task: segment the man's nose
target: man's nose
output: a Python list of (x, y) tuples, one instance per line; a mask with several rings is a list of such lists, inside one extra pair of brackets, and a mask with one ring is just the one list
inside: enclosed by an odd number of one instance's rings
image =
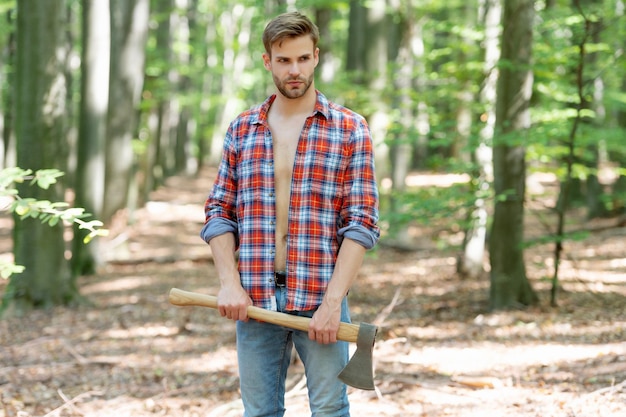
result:
[(298, 63), (295, 63), (290, 66), (289, 73), (292, 75), (296, 75), (300, 73), (300, 71)]

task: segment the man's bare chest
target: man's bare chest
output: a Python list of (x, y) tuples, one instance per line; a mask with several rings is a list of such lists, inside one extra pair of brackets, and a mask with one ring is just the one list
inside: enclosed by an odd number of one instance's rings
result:
[(270, 123), (270, 127), (272, 134), (274, 165), (274, 175), (278, 185), (286, 180), (290, 180), (297, 150), (305, 119), (300, 118), (295, 120), (287, 120), (277, 121)]

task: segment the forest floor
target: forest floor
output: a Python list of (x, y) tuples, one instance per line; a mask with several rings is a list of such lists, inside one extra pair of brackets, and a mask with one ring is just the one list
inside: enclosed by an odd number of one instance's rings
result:
[[(433, 231), (419, 227), (411, 228), (415, 250), (399, 250), (383, 244), (369, 255), (350, 297), (353, 320), (374, 323), (381, 326), (374, 351), (377, 391), (349, 390), (353, 417), (403, 416), (500, 417), (609, 417), (626, 416), (626, 229), (613, 218), (589, 223), (581, 216), (572, 220), (571, 227), (592, 231), (584, 241), (566, 243), (557, 307), (550, 307), (549, 296), (552, 256), (551, 246), (535, 246), (525, 251), (528, 276), (541, 301), (536, 307), (503, 312), (488, 313), (489, 278), (461, 279), (455, 272), (455, 251), (438, 247)], [(216, 295), (218, 285), (208, 246), (197, 236), (203, 220), (202, 202), (211, 185), (210, 172), (196, 179), (174, 178), (152, 195), (150, 203), (134, 214), (131, 227), (110, 227), (113, 235), (100, 243), (111, 263), (96, 275), (80, 279), (80, 292), (91, 301), (91, 305), (42, 311), (0, 321), (0, 417), (65, 416), (182, 416), (226, 417), (242, 415), (239, 397), (233, 321), (221, 318), (215, 310), (197, 307), (176, 307), (168, 304), (167, 293), (173, 287)], [(291, 365), (287, 398), (287, 417), (309, 416), (302, 366), (297, 360)], [(536, 215), (527, 216), (529, 233), (546, 233), (539, 218), (554, 222), (535, 200)], [(2, 228), (2, 250), (11, 250), (7, 222)], [(547, 182), (536, 181), (534, 187), (550, 186)], [(1, 294), (7, 282), (0, 282)], [(450, 241), (459, 237), (449, 233)], [(439, 177), (424, 176), (429, 181)]]

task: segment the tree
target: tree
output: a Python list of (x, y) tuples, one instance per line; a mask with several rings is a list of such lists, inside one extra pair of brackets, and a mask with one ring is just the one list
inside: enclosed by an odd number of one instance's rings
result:
[(482, 2), (480, 21), (484, 24), (484, 79), (480, 93), (480, 101), (483, 107), (480, 120), (484, 123), (480, 130), (478, 144), (475, 148), (474, 159), (476, 166), (476, 172), (473, 179), (475, 196), (474, 207), (469, 211), (468, 220), (468, 227), (464, 235), (463, 250), (457, 265), (457, 271), (466, 277), (477, 277), (484, 272), (483, 264), (487, 231), (487, 223), (488, 217), (486, 203), (487, 193), (493, 180), (492, 159), (492, 142), (495, 122), (496, 86), (498, 77), (497, 62), (500, 51), (499, 44), (501, 9), (501, 0), (486, 0)]
[[(223, 48), (220, 59), (222, 64), (222, 70), (221, 79), (218, 83), (220, 92), (221, 100), (215, 122), (216, 126), (212, 136), (209, 162), (217, 163), (222, 152), (224, 135), (231, 120), (245, 107), (236, 93), (237, 78), (250, 64), (250, 37), (240, 34), (250, 34), (253, 14), (253, 10), (239, 5), (231, 9), (223, 11), (221, 18), (223, 34), (222, 42)], [(251, 64), (258, 65), (260, 61), (256, 60)]]
[(13, 104), (14, 98), (13, 89), (9, 88), (1, 88), (4, 85), (9, 86), (14, 84), (14, 72), (13, 70), (15, 58), (15, 10), (13, 5), (0, 4), (0, 13), (6, 13), (1, 18), (5, 19), (6, 23), (0, 26), (0, 90), (2, 93), (0, 96), (0, 167), (13, 166), (15, 163), (15, 138), (13, 126), (14, 119), (13, 110)]
[(388, 79), (389, 27), (389, 18), (386, 0), (375, 0), (368, 2), (362, 2), (355, 0), (350, 0), (349, 30), (347, 47), (346, 70), (354, 76), (354, 81), (365, 87), (362, 100), (370, 103), (359, 111), (367, 118), (376, 148), (376, 158), (377, 172), (380, 177), (389, 177), (391, 171), (388, 147), (384, 141), (389, 124), (389, 109), (387, 103), (379, 98), (383, 96)]
[(127, 207), (132, 180), (134, 159), (132, 141), (137, 130), (138, 110), (143, 85), (146, 43), (148, 28), (149, 0), (111, 0), (111, 63), (109, 81), (109, 100), (105, 168), (105, 184), (103, 218), (106, 222), (119, 210)]
[[(66, 85), (60, 51), (67, 47), (63, 36), (64, 10), (64, 0), (18, 0), (17, 5), (17, 56), (15, 76), (15, 128), (17, 140), (17, 165), (36, 170), (52, 167), (64, 166), (66, 152), (64, 140)], [(78, 294), (75, 281), (71, 276), (68, 263), (64, 255), (65, 249), (62, 224), (49, 227), (32, 218), (16, 223), (14, 231), (14, 247), (15, 263), (25, 267), (25, 272), (12, 278), (6, 291), (4, 299), (11, 299), (18, 310), (34, 306), (41, 307), (56, 304), (68, 304), (76, 301)], [(47, 201), (62, 201), (64, 187), (59, 183), (46, 189), (24, 186), (18, 186), (19, 194), (26, 198)]]
[[(77, 159), (75, 178), (76, 205), (84, 207), (98, 218), (102, 218), (104, 203), (105, 165), (105, 146), (107, 134), (107, 114), (109, 94), (110, 40), (110, 11), (108, 1), (87, 0), (83, 2), (82, 25), (82, 65), (80, 114)], [(93, 274), (97, 266), (103, 262), (102, 253), (97, 242), (86, 247), (83, 242), (86, 232), (75, 226), (72, 252), (72, 270), (75, 275)]]
[(505, 0), (503, 10), (503, 31), (501, 39), (501, 54), (500, 73), (497, 85), (497, 97), (493, 163), (494, 167), (494, 188), (496, 199), (494, 215), (489, 242), (491, 270), (490, 305), (492, 309), (503, 309), (532, 304), (537, 301), (537, 297), (531, 287), (526, 274), (523, 252), (524, 236), (524, 209), (526, 170), (524, 134), (530, 126), (530, 117), (529, 106), (533, 83), (533, 73), (531, 68), (534, 4), (533, 0)]

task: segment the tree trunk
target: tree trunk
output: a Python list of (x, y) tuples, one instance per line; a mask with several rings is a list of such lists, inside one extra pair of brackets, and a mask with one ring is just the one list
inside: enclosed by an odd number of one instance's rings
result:
[[(591, 171), (586, 180), (586, 194), (587, 218), (594, 218), (605, 217), (609, 215), (609, 211), (605, 202), (606, 198), (603, 186), (600, 182), (598, 174), (603, 162), (601, 155), (605, 153), (601, 151), (606, 147), (606, 143), (603, 138), (594, 136), (589, 139), (592, 142), (589, 147), (589, 151), (585, 153), (590, 160), (588, 162)], [(592, 50), (586, 56), (585, 68), (590, 68), (589, 74), (599, 74), (594, 76), (593, 80), (592, 99), (589, 105), (593, 111), (594, 117), (588, 122), (600, 128), (606, 124), (606, 113), (604, 91), (604, 81), (602, 77), (602, 71), (598, 69), (598, 53)], [(588, 22), (588, 27), (591, 45), (599, 45), (602, 41), (600, 35), (602, 32), (604, 24), (601, 17)], [(602, 7), (602, 0), (585, 0), (580, 2), (585, 7), (591, 10), (595, 10)]]
[[(58, 59), (66, 55), (58, 53), (66, 48), (64, 33), (64, 0), (19, 0), (17, 4), (17, 52), (15, 92), (16, 108), (17, 163), (20, 167), (35, 170), (49, 168), (65, 169), (65, 139), (64, 134), (66, 103), (66, 82), (63, 71), (65, 64)], [(14, 252), (16, 264), (26, 267), (23, 273), (12, 276), (4, 297), (4, 308), (10, 304), (18, 311), (34, 307), (46, 307), (59, 304), (67, 304), (75, 300), (78, 294), (74, 280), (69, 272), (68, 263), (64, 256), (65, 248), (62, 223), (52, 227), (35, 219), (30, 218), (22, 221), (16, 219), (14, 231)], [(46, 190), (26, 184), (22, 184), (17, 187), (21, 197), (53, 201), (62, 201), (65, 193), (60, 183)]]
[[(182, 173), (186, 175), (192, 175), (198, 170), (195, 161), (191, 156), (192, 138), (194, 134), (194, 127), (191, 121), (192, 117), (192, 106), (179, 98), (177, 103), (178, 113), (175, 148), (175, 161), (176, 173)], [(189, 0), (176, 0), (178, 13), (172, 15), (176, 18), (173, 26), (175, 42), (181, 45), (189, 45), (191, 40), (191, 31), (193, 23), (191, 8), (193, 3)], [(184, 97), (192, 95), (192, 81), (189, 75), (181, 71), (190, 67), (191, 54), (186, 48), (180, 48), (175, 57), (178, 70), (175, 88), (179, 96)]]
[[(86, 0), (83, 4), (83, 35), (81, 100), (76, 174), (76, 206), (84, 208), (96, 218), (102, 218), (104, 202), (105, 168), (105, 148), (107, 133), (107, 115), (109, 91), (110, 45), (110, 15), (109, 2), (101, 0)], [(75, 275), (93, 274), (97, 266), (103, 262), (99, 239), (93, 240), (88, 246), (82, 242), (88, 232), (75, 226), (72, 256), (72, 270)]]
[(332, 9), (327, 5), (323, 5), (315, 8), (315, 22), (319, 29), (320, 35), (320, 40), (319, 45), (320, 49), (318, 69), (319, 79), (324, 83), (332, 83), (336, 75), (338, 60), (333, 54), (332, 46), (333, 42), (331, 24), (333, 17)]
[(501, 5), (500, 0), (487, 0), (482, 3), (479, 19), (484, 25), (485, 30), (484, 49), (484, 67), (485, 79), (480, 94), (480, 101), (483, 106), (483, 110), (481, 120), (484, 124), (480, 130), (479, 137), (479, 143), (474, 153), (474, 160), (477, 166), (476, 186), (474, 190), (476, 197), (473, 209), (469, 215), (469, 226), (465, 233), (463, 244), (463, 251), (459, 259), (457, 270), (461, 275), (471, 278), (478, 278), (484, 271), (484, 260), (488, 217), (485, 199), (485, 195), (488, 190), (493, 179), (492, 165), (493, 161), (493, 150), (491, 146), (495, 124), (496, 86), (498, 77), (497, 64), (500, 52), (499, 44), (501, 11)]
[[(462, 164), (466, 165), (470, 163), (472, 159), (470, 148), (470, 140), (473, 120), (474, 116), (473, 111), (473, 106), (475, 98), (473, 91), (474, 79), (467, 71), (463, 71), (456, 77), (459, 84), (459, 89), (456, 102), (458, 103), (456, 110), (456, 133), (454, 137), (454, 141), (451, 147), (451, 156)], [(454, 10), (460, 14), (459, 20), (464, 27), (476, 31), (476, 11), (473, 3), (461, 3), (460, 7)], [(465, 48), (461, 48), (456, 51), (455, 60), (460, 67), (467, 67), (472, 58)], [(463, 34), (459, 34), (457, 39), (461, 45), (465, 40)]]
[[(217, 104), (214, 98), (217, 94), (219, 86), (219, 81), (213, 74), (217, 73), (219, 64), (217, 42), (217, 34), (214, 29), (218, 23), (218, 17), (214, 10), (210, 8), (206, 17), (206, 26), (204, 34), (204, 62), (206, 62), (206, 69), (202, 75), (200, 91), (201, 91), (200, 108), (200, 112), (203, 116), (198, 121), (198, 132), (201, 132), (198, 147), (198, 164), (200, 167), (205, 166), (207, 160), (216, 161), (219, 157), (214, 158), (210, 155), (212, 136), (205, 133), (210, 132), (215, 123), (217, 111)], [(221, 149), (218, 154), (221, 156)], [(211, 7), (215, 7), (214, 3)]]
[(252, 33), (252, 10), (243, 8), (237, 8), (224, 12), (221, 17), (224, 33), (224, 47), (222, 55), (223, 71), (220, 85), (221, 91), (220, 95), (223, 101), (217, 110), (216, 127), (213, 132), (209, 162), (214, 165), (218, 165), (223, 149), (224, 133), (232, 120), (242, 108), (242, 103), (236, 96), (236, 77), (245, 70), (250, 54), (248, 37), (239, 37), (239, 33)]
[[(174, 172), (175, 166), (171, 130), (172, 118), (170, 117), (171, 111), (171, 104), (170, 99), (172, 95), (169, 75), (172, 64), (171, 14), (174, 8), (173, 0), (154, 2), (154, 10), (157, 26), (154, 32), (156, 43), (153, 59), (160, 70), (156, 78), (161, 79), (167, 78), (166, 85), (158, 87), (154, 85), (150, 88), (157, 94), (154, 98), (155, 105), (147, 116), (151, 134), (147, 152), (144, 159), (144, 179), (142, 197), (147, 198), (151, 191), (164, 183), (165, 179)], [(158, 84), (157, 80), (153, 81)]]
[[(405, 9), (396, 10), (396, 24), (389, 38), (396, 38), (398, 43), (393, 45), (391, 60), (395, 62), (393, 70), (394, 76), (392, 81), (395, 92), (392, 103), (394, 110), (397, 114), (396, 127), (389, 135), (391, 146), (391, 178), (392, 190), (389, 209), (392, 215), (402, 209), (396, 196), (401, 195), (405, 192), (406, 179), (412, 166), (413, 149), (417, 144), (421, 120), (418, 114), (418, 110), (423, 103), (415, 101), (413, 97), (416, 91), (422, 92), (421, 78), (423, 73), (415, 70), (423, 66), (424, 54), (421, 24), (414, 14), (411, 6), (407, 5)], [(409, 228), (403, 222), (391, 222), (389, 233), (397, 242), (401, 246), (410, 246)]]
[[(14, 121), (14, 98), (13, 89), (7, 88), (5, 93), (0, 96), (0, 134), (2, 135), (0, 139), (0, 169), (15, 166), (16, 160), (16, 154), (15, 136), (13, 127)], [(0, 52), (0, 85), (9, 86), (14, 84), (15, 76), (13, 72), (5, 70), (5, 66), (14, 66), (15, 62), (15, 10), (8, 10), (5, 16), (0, 17), (6, 20), (6, 26), (12, 29), (7, 36), (6, 45), (2, 45)]]
[(532, 91), (533, 75), (531, 70), (532, 48), (532, 34), (534, 11), (532, 0), (506, 0), (504, 4), (501, 58), (506, 64), (501, 66), (497, 87), (496, 130), (494, 138), (494, 185), (496, 196), (494, 216), (489, 243), (491, 270), (490, 305), (491, 309), (504, 309), (533, 304), (537, 301), (537, 297), (531, 287), (526, 275), (523, 253), (525, 181), (526, 177), (525, 163), (524, 132), (530, 125), (529, 103)]
[[(361, 2), (353, 0), (350, 3), (350, 14), (346, 68), (355, 78), (355, 81), (368, 88), (373, 97), (383, 97), (389, 80), (388, 74), (389, 32), (389, 22), (388, 5), (385, 0), (375, 0), (368, 2)], [(368, 120), (372, 136), (376, 149), (376, 171), (379, 179), (391, 177), (390, 154), (389, 147), (385, 141), (390, 120), (389, 107), (384, 100), (378, 100), (376, 106), (371, 106), (366, 112), (362, 111)]]
[(105, 188), (103, 218), (106, 222), (119, 210), (129, 205), (128, 195), (133, 175), (133, 158), (132, 140), (136, 131), (136, 124), (144, 74), (145, 51), (148, 27), (149, 0), (111, 0), (111, 55), (110, 84), (106, 151)]

